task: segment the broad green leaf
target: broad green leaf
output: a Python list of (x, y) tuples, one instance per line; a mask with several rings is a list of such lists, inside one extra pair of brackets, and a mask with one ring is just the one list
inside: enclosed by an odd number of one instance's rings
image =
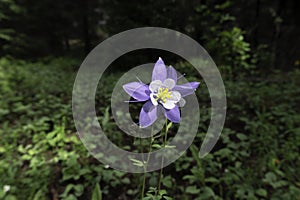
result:
[(187, 192), (185, 193), (194, 194), (198, 194), (200, 191), (200, 189), (195, 186), (188, 186), (185, 191)]
[(97, 183), (94, 188), (92, 195), (92, 199), (90, 200), (102, 200), (102, 194), (99, 184)]
[(263, 197), (267, 197), (267, 191), (264, 189), (261, 188), (257, 190), (256, 191), (255, 193), (260, 196)]

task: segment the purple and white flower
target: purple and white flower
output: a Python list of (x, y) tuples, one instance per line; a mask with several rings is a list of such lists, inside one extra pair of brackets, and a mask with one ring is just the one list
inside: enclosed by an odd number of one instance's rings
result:
[(198, 86), (199, 86), (199, 82), (191, 82), (179, 85), (176, 84), (178, 79), (176, 70), (172, 66), (166, 67), (162, 59), (159, 58), (154, 67), (152, 74), (152, 82), (148, 85), (141, 82), (133, 82), (123, 85), (124, 90), (132, 97), (134, 98), (136, 102), (142, 102), (146, 101), (141, 110), (139, 118), (139, 124), (141, 128), (145, 128), (153, 124), (156, 120), (158, 116), (160, 109), (164, 113), (165, 117), (174, 123), (180, 123), (180, 112), (179, 107), (183, 107), (186, 103), (183, 97), (187, 96), (193, 93)]

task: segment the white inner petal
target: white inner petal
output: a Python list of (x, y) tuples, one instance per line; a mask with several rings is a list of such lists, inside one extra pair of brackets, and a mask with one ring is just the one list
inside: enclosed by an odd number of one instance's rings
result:
[(186, 103), (185, 99), (181, 98), (179, 102), (179, 106), (181, 107), (185, 107), (184, 106)]
[(151, 101), (154, 106), (157, 106), (158, 104), (157, 100), (154, 98), (154, 94), (152, 93), (151, 92), (150, 97)]
[(169, 79), (169, 78), (165, 80), (163, 84), (166, 88), (171, 89), (176, 85), (175, 81), (173, 79)]
[(167, 101), (171, 101), (175, 103), (179, 102), (181, 98), (181, 94), (177, 91), (172, 91), (170, 96), (172, 96), (168, 99), (167, 100)]
[(171, 101), (168, 101), (168, 100), (164, 103), (165, 102), (161, 102), (164, 108), (169, 109), (173, 109), (175, 107), (175, 103)]
[(176, 91), (172, 91), (171, 94), (171, 98), (167, 99), (166, 98), (166, 102), (161, 102), (161, 103), (164, 107), (164, 108), (168, 109), (172, 109), (176, 106), (174, 105), (181, 100), (181, 95), (180, 93)]
[(159, 89), (160, 88), (163, 86), (162, 82), (159, 80), (155, 80), (151, 82), (149, 86), (150, 91), (153, 92), (157, 92)]

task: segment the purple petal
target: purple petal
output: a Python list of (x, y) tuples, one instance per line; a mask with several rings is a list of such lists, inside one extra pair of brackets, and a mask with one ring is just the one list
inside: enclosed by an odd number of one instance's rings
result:
[(180, 122), (180, 111), (178, 107), (179, 106), (175, 106), (173, 109), (169, 110), (166, 109), (165, 115), (171, 122), (178, 123)]
[(167, 77), (167, 72), (166, 67), (162, 59), (160, 58), (159, 58), (154, 67), (152, 74), (152, 81), (157, 80), (161, 80), (163, 82)]
[(151, 125), (156, 121), (157, 117), (157, 107), (153, 105), (151, 101), (147, 101), (143, 106), (140, 113), (139, 120), (140, 127), (145, 128)]
[(173, 91), (177, 91), (180, 92), (181, 96), (184, 97), (189, 95), (193, 93), (199, 85), (201, 83), (197, 82), (191, 82), (189, 83), (188, 83), (180, 85), (176, 85), (173, 89)]
[(150, 98), (149, 94), (150, 96), (149, 86), (145, 84), (138, 82), (133, 82), (123, 85), (124, 90), (132, 97), (137, 100), (140, 101), (145, 101), (149, 99)]
[(177, 80), (177, 73), (175, 69), (171, 66), (170, 65), (167, 69), (167, 78), (173, 79), (175, 82), (176, 84)]

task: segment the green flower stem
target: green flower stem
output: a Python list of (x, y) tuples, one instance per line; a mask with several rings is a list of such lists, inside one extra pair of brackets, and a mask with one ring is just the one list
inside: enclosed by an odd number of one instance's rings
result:
[(141, 200), (143, 200), (144, 196), (145, 185), (146, 179), (146, 172), (144, 172), (143, 181), (141, 195)]
[[(159, 194), (161, 186), (161, 182), (163, 171), (164, 159), (164, 155), (163, 153), (161, 162), (161, 166), (158, 182), (158, 194)], [(163, 142), (163, 146), (165, 149), (167, 141), (168, 125), (168, 121), (166, 118), (166, 125), (165, 123), (166, 128), (165, 129), (165, 133)]]
[(149, 148), (149, 152), (147, 156), (147, 160), (145, 164), (144, 162), (144, 173), (143, 178), (142, 189), (141, 196), (141, 200), (144, 198), (145, 185), (146, 181), (147, 168), (150, 157), (150, 154), (152, 150), (152, 145), (154, 140), (153, 137), (153, 128), (152, 126), (151, 133), (151, 138)]

